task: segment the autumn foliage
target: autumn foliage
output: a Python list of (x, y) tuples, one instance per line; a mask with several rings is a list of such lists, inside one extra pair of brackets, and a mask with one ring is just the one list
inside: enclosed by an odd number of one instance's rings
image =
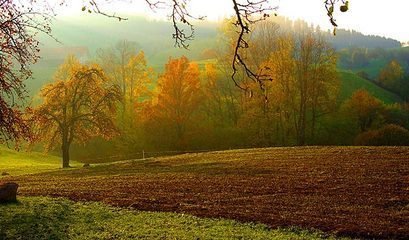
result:
[(189, 61), (186, 57), (170, 58), (162, 71), (156, 74), (134, 43), (123, 41), (111, 48), (99, 51), (98, 63), (102, 66), (110, 83), (120, 86), (121, 102), (117, 104), (118, 113), (114, 120), (115, 125), (121, 130), (121, 134), (111, 142), (92, 141), (79, 151), (75, 157), (82, 158), (83, 154), (92, 162), (95, 155), (102, 160), (113, 154), (118, 159), (141, 158), (141, 151), (166, 153), (194, 150), (322, 144), (354, 144), (354, 140), (360, 133), (381, 128), (387, 124), (397, 124), (405, 128), (408, 124), (403, 105), (387, 106), (364, 90), (358, 91), (341, 103), (339, 95), (341, 85), (336, 68), (337, 58), (335, 51), (320, 34), (307, 31), (297, 34), (281, 31), (279, 26), (273, 23), (262, 23), (253, 34), (253, 44), (246, 53), (246, 58), (251, 59), (252, 69), (256, 68), (271, 77), (272, 81), (265, 81), (261, 89), (258, 82), (251, 81), (244, 72), (237, 72), (236, 79), (245, 90), (240, 89), (230, 78), (230, 50), (234, 45), (233, 30), (226, 24), (223, 38), (227, 43), (220, 51), (217, 59), (198, 62)]
[(374, 146), (409, 146), (409, 131), (403, 127), (396, 125), (390, 124), (378, 129), (374, 130), (370, 130), (359, 135), (357, 137), (355, 140), (355, 145)]
[(117, 101), (120, 101), (120, 92), (117, 86), (109, 84), (104, 72), (97, 65), (83, 65), (73, 56), (67, 58), (65, 63), (61, 65), (54, 78), (54, 83), (48, 85), (43, 88), (40, 95), (43, 101), (39, 106), (33, 109), (32, 117), (35, 140), (40, 140), (44, 141), (48, 149), (56, 146), (60, 146), (62, 150), (63, 160), (63, 167), (69, 167), (69, 151), (71, 144), (75, 141), (80, 143), (84, 143), (92, 137), (99, 136), (110, 138), (116, 134), (117, 130), (113, 120), (115, 115)]
[(157, 86), (149, 111), (149, 115), (147, 116), (149, 123), (153, 127), (155, 132), (159, 131), (162, 137), (170, 141), (166, 143), (175, 147), (182, 148), (186, 147), (189, 133), (194, 130), (196, 124), (193, 120), (199, 120), (196, 117), (203, 99), (203, 95), (199, 78), (200, 74), (198, 64), (190, 62), (185, 56), (178, 59), (170, 59), (166, 65), (164, 74), (159, 77)]
[(242, 52), (252, 67), (270, 78), (260, 86), (259, 82), (250, 80), (245, 71), (236, 71), (235, 82), (231, 81), (231, 50), (234, 46), (234, 28), (226, 22), (222, 38), (226, 44), (218, 52), (217, 58), (199, 62), (190, 61), (187, 57), (170, 58), (162, 70), (155, 72), (135, 42), (121, 41), (110, 48), (97, 50), (96, 64), (84, 65), (71, 56), (57, 71), (54, 83), (45, 87), (39, 97), (44, 101), (34, 109), (35, 122), (34, 126), (35, 140), (43, 140), (47, 148), (62, 147), (64, 166), (68, 166), (69, 150), (73, 146), (72, 157), (92, 162), (137, 158), (143, 157), (142, 152), (153, 152), (161, 154), (195, 150), (209, 150), (233, 148), (333, 144), (354, 144), (357, 135), (371, 131), (375, 131), (391, 123), (407, 129), (409, 125), (407, 118), (409, 112), (404, 104), (387, 105), (364, 90), (359, 90), (344, 101), (340, 101), (341, 84), (337, 71), (337, 54), (320, 33), (299, 27), (300, 32), (296, 34), (281, 30), (279, 25), (272, 22), (258, 24), (256, 31), (252, 32), (252, 46)]
[(346, 103), (346, 108), (348, 112), (355, 120), (361, 132), (364, 132), (370, 129), (374, 123), (380, 115), (380, 111), (382, 110), (382, 103), (365, 90), (361, 89), (361, 90), (356, 91)]

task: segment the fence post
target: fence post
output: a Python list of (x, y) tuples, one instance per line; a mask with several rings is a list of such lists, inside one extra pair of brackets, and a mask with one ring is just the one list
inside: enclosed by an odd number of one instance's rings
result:
[(143, 160), (145, 160), (145, 151), (143, 149), (142, 153), (143, 157)]

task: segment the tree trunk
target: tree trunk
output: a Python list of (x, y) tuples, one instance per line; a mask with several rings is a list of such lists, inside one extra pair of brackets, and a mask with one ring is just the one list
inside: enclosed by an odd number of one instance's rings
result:
[(63, 147), (62, 150), (63, 159), (62, 162), (62, 167), (64, 168), (68, 168), (70, 167), (69, 162), (69, 147)]
[[(67, 139), (63, 135), (62, 147), (62, 167), (64, 168), (68, 168), (70, 167), (69, 162), (70, 161), (69, 156), (69, 152), (70, 144), (69, 144)], [(62, 134), (64, 135), (66, 134)]]
[(297, 143), (300, 146), (304, 146), (305, 144), (305, 139), (306, 121), (306, 101), (305, 92), (301, 92), (300, 106), (298, 124)]

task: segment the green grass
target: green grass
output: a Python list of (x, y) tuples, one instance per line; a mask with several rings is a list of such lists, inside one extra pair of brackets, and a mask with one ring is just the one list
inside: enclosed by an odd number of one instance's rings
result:
[(61, 198), (55, 199), (40, 197), (21, 197), (19, 203), (14, 204), (0, 205), (0, 239), (28, 239), (32, 240), (39, 239), (321, 239), (329, 236), (320, 232), (314, 232), (297, 229), (281, 229), (271, 230), (266, 225), (240, 223), (232, 220), (200, 218), (184, 214), (149, 212), (134, 211), (110, 207), (99, 203), (76, 203)]
[[(13, 176), (25, 174), (30, 174), (57, 170), (61, 168), (61, 159), (58, 157), (36, 152), (27, 152), (23, 150), (19, 152), (0, 145), (0, 175), (2, 172), (6, 172)], [(70, 165), (77, 166), (80, 164), (74, 162)]]
[(397, 95), (386, 90), (367, 80), (362, 78), (351, 72), (341, 71), (339, 72), (341, 81), (340, 101), (342, 102), (351, 97), (354, 92), (360, 89), (365, 89), (369, 92), (374, 96), (382, 101), (387, 104), (395, 103), (403, 101)]

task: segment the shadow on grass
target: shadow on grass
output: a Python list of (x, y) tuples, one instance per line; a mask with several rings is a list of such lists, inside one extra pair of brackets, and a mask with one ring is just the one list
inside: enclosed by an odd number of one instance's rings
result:
[(72, 210), (68, 203), (62, 202), (58, 204), (49, 201), (47, 202), (33, 204), (32, 202), (27, 201), (23, 201), (11, 202), (10, 203), (0, 204), (0, 239), (66, 239), (68, 226), (72, 220)]
[(22, 203), (18, 200), (16, 201), (10, 201), (4, 202), (0, 202), (0, 207), (3, 206), (9, 206), (18, 205), (22, 205)]

